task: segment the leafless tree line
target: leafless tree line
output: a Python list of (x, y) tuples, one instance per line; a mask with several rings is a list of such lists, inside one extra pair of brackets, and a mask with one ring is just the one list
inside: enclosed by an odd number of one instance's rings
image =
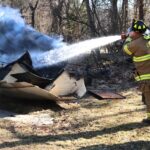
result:
[(149, 19), (150, 11), (150, 0), (25, 0), (27, 1), (21, 0), (0, 0), (1, 5), (7, 5), (11, 7), (18, 8), (28, 24), (29, 24), (35, 28), (39, 31), (48, 34), (59, 34), (63, 35), (66, 41), (70, 42), (87, 38), (108, 35), (112, 35), (121, 33), (121, 31), (125, 31), (129, 26), (133, 18), (144, 20), (149, 26), (150, 17)]

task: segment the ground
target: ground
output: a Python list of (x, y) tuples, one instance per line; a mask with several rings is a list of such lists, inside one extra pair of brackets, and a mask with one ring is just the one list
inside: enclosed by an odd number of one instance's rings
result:
[[(131, 88), (127, 88), (118, 92), (127, 98), (126, 99), (110, 100), (99, 100), (92, 97), (88, 95), (85, 99), (76, 100), (77, 104), (76, 103), (69, 109), (63, 110), (59, 109), (53, 110), (48, 107), (43, 106), (42, 108), (36, 107), (36, 109), (32, 107), (26, 114), (33, 115), (46, 114), (53, 118), (53, 124), (38, 125), (21, 122), (12, 121), (1, 116), (0, 123), (0, 149), (13, 150), (54, 150), (128, 150), (150, 150), (150, 126), (140, 122), (146, 117), (146, 109), (141, 100), (141, 93), (138, 91), (136, 86), (132, 86)], [(21, 112), (18, 107), (18, 111), (14, 110), (16, 112)], [(3, 110), (5, 105), (2, 105)], [(21, 110), (24, 108), (20, 108)]]

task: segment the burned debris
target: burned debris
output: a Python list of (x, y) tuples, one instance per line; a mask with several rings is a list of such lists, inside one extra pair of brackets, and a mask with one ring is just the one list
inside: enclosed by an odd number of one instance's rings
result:
[(24, 54), (18, 59), (0, 69), (0, 80), (1, 78), (0, 85), (0, 95), (2, 96), (14, 98), (19, 99), (24, 99), (49, 100), (57, 102), (59, 101), (63, 101), (62, 96), (64, 96), (72, 94), (76, 94), (80, 98), (86, 93), (86, 89), (83, 78), (78, 79), (78, 80), (69, 74), (64, 68), (60, 71), (57, 73), (57, 77), (53, 78), (50, 77), (49, 79), (44, 77), (42, 77), (37, 73), (39, 72), (35, 70), (32, 65), (32, 61), (29, 53), (27, 52)]
[[(108, 91), (104, 90), (102, 91), (97, 89), (96, 91), (92, 89), (88, 89), (85, 84), (85, 80), (90, 76), (92, 78), (88, 71), (86, 69), (87, 65), (85, 62), (88, 56), (80, 57), (77, 62), (75, 58), (71, 62), (67, 62), (67, 65), (60, 65), (58, 68), (56, 65), (52, 66), (50, 66), (48, 72), (48, 76), (42, 75), (44, 71), (40, 69), (34, 69), (31, 58), (29, 52), (25, 52), (21, 57), (14, 61), (10, 63), (4, 67), (0, 69), (0, 95), (3, 97), (9, 97), (17, 99), (40, 100), (49, 100), (55, 102), (59, 104), (64, 101), (63, 97), (69, 96), (73, 96), (77, 98), (81, 98), (87, 93), (93, 96), (98, 99), (123, 99), (124, 97), (112, 91)], [(101, 73), (106, 77), (103, 71), (107, 71), (107, 70), (104, 65), (97, 62), (97, 67), (95, 68), (100, 68), (100, 73), (98, 73), (98, 75), (94, 73), (94, 78), (102, 78)], [(46, 70), (48, 69), (47, 67)]]

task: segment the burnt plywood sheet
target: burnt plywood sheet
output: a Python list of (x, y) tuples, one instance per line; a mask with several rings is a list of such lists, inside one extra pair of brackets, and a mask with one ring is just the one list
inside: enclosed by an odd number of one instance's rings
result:
[(31, 72), (27, 72), (23, 73), (11, 74), (11, 76), (15, 77), (17, 80), (17, 82), (26, 82), (30, 83), (34, 85), (36, 85), (42, 88), (43, 88), (48, 85), (52, 82), (51, 80), (43, 77), (37, 76), (39, 75), (34, 74)]
[(1, 81), (0, 84), (0, 95), (3, 96), (13, 98), (19, 99), (36, 100), (46, 100), (59, 101), (62, 99), (52, 94), (45, 90), (26, 82), (21, 82), (9, 83)]
[(117, 93), (110, 91), (95, 90), (94, 90), (88, 90), (89, 93), (95, 97), (99, 99), (124, 99), (125, 97)]

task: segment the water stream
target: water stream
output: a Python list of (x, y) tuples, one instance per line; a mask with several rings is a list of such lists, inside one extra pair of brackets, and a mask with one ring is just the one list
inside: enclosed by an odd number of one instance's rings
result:
[[(51, 50), (51, 51), (46, 52), (42, 54), (37, 54), (37, 53), (32, 57), (34, 57), (33, 62), (34, 67), (39, 67), (37, 68), (41, 67), (53, 65), (79, 56), (82, 55), (89, 53), (94, 49), (99, 48), (106, 45), (114, 42), (121, 39), (119, 35), (114, 35), (116, 36), (110, 36), (97, 38), (83, 41), (73, 44), (61, 47), (61, 48)], [(38, 66), (37, 65), (38, 63)]]

